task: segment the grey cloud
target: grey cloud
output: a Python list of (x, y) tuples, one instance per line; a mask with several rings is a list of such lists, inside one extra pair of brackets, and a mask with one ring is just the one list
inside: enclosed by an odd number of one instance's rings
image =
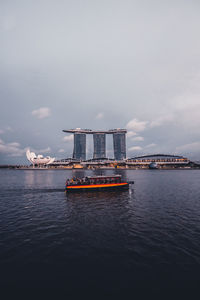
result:
[(42, 107), (40, 108), (39, 108), (35, 110), (32, 111), (32, 115), (38, 118), (39, 119), (43, 119), (49, 117), (51, 115), (51, 111), (50, 108), (46, 107)]
[[(199, 106), (200, 42), (198, 38), (200, 25), (200, 1), (155, 1), (140, 0), (74, 1), (20, 0), (18, 1), (0, 1), (0, 66), (0, 81), (1, 99), (0, 128), (4, 130), (8, 123), (15, 131), (2, 133), (6, 144), (10, 141), (17, 141), (24, 150), (28, 145), (36, 149), (47, 148), (50, 144), (54, 157), (58, 154), (59, 149), (65, 149), (64, 157), (72, 154), (72, 146), (63, 141), (64, 135), (62, 129), (79, 127), (95, 129), (104, 129), (124, 127), (133, 119), (143, 122), (143, 129), (139, 131), (137, 125), (128, 128), (127, 141), (128, 148), (139, 146), (128, 138), (137, 137), (140, 131), (144, 137), (143, 145), (158, 144), (151, 150), (168, 152), (174, 152), (177, 147), (200, 140)], [(51, 108), (51, 118), (45, 118), (40, 121), (36, 118), (30, 118), (30, 112), (42, 107)], [(6, 160), (5, 156), (1, 153), (0, 162)]]

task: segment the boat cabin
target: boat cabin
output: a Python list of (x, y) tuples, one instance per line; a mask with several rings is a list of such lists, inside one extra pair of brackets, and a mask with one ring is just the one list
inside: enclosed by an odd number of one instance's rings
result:
[(111, 176), (89, 176), (82, 178), (73, 177), (71, 180), (67, 179), (66, 184), (66, 186), (71, 185), (92, 185), (107, 184), (120, 183), (122, 182), (121, 177), (121, 175), (113, 175)]

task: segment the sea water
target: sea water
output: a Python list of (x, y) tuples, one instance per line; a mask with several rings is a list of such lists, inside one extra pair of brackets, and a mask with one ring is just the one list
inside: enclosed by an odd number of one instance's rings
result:
[[(69, 170), (18, 170), (0, 169), (0, 281), (1, 291), (22, 291), (62, 292), (78, 298), (89, 293), (98, 296), (110, 295), (110, 299), (115, 296), (134, 295), (138, 292), (151, 291), (157, 292), (168, 291), (177, 292), (182, 291), (197, 292), (200, 279), (200, 170), (103, 170), (99, 171)], [(66, 195), (64, 191), (66, 179), (74, 176), (81, 177), (94, 174), (99, 175), (121, 174), (124, 179), (134, 181), (134, 185), (127, 191), (111, 191), (75, 193)]]

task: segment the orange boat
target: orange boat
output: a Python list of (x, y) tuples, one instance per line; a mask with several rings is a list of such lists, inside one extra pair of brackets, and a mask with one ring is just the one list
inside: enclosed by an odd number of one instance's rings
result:
[(122, 181), (121, 176), (122, 175), (114, 175), (110, 176), (90, 176), (82, 178), (75, 178), (75, 177), (70, 180), (68, 179), (66, 182), (66, 189), (65, 187), (66, 192), (87, 191), (105, 190), (122, 189), (128, 189), (130, 184), (135, 183), (133, 182), (128, 182)]

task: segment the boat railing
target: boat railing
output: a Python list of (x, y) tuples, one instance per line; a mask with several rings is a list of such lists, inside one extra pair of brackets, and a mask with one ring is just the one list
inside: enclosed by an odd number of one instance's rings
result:
[(71, 180), (69, 179), (66, 180), (66, 186), (71, 185), (87, 185), (100, 184), (104, 184), (121, 183), (122, 182), (120, 177), (114, 178), (91, 178), (85, 177), (87, 178), (72, 178)]

